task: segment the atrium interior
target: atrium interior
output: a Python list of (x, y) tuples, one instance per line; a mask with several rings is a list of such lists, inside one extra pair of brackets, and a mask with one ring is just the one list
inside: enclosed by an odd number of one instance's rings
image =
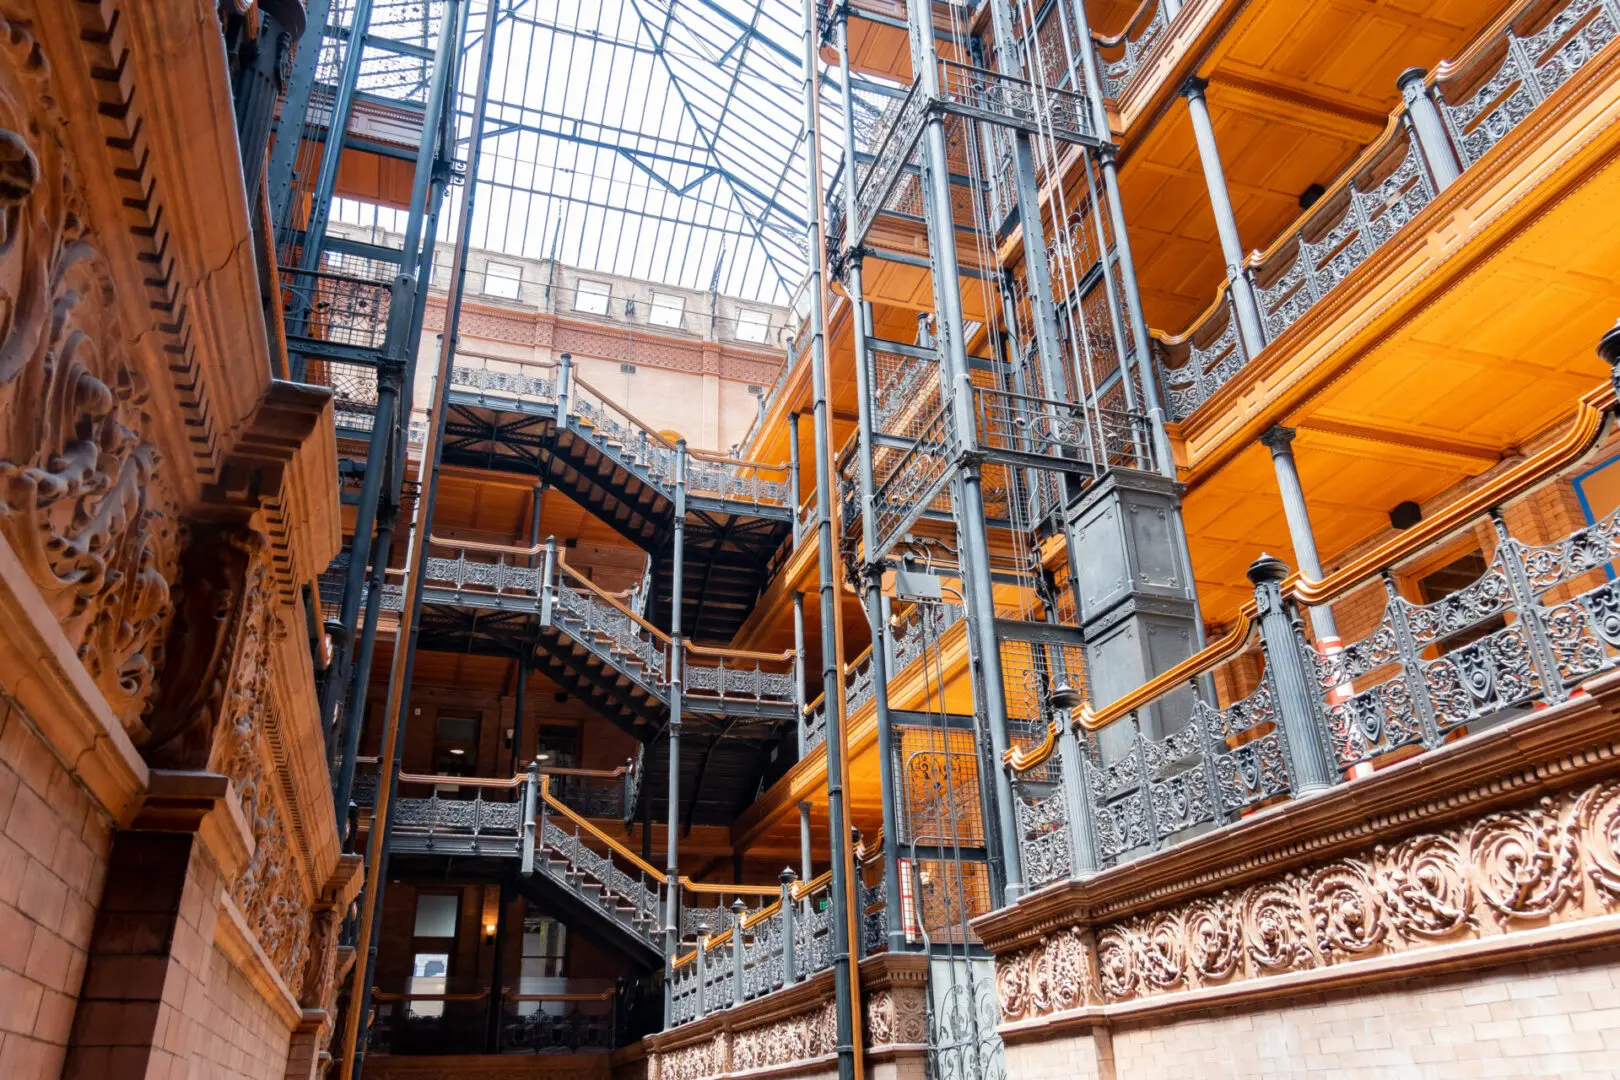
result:
[(0, 17), (0, 1077), (88, 1080), (940, 1080), (1620, 1076), (1620, 0), (283, 0), (5, 0)]

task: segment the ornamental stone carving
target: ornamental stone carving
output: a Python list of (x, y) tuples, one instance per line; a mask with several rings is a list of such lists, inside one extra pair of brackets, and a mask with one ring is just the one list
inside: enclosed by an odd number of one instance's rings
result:
[(1421, 833), (1325, 863), (1095, 928), (1094, 942), (1086, 926), (1048, 932), (1039, 943), (996, 956), (996, 985), (1004, 1020), (1014, 1022), (1067, 1011), (1297, 972), (1351, 966), (1368, 958), (1481, 936), (1485, 922), (1506, 933), (1620, 911), (1620, 782), (1609, 781), (1543, 798), (1531, 805), (1489, 813), (1458, 827)]
[(124, 347), (129, 337), (118, 318), (110, 275), (80, 196), (81, 187), (62, 138), (63, 120), (52, 92), (50, 63), (26, 26), (0, 19), (0, 253), (0, 530), (122, 724), (135, 737), (143, 732), (143, 715), (155, 688), (170, 611), (168, 587), (177, 560), (176, 506), (159, 476), (160, 455), (148, 437), (147, 386)]

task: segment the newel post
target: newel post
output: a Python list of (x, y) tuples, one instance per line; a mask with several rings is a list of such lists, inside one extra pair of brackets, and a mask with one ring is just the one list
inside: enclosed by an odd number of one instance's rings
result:
[(1315, 689), (1316, 680), (1307, 668), (1304, 656), (1305, 642), (1296, 628), (1280, 589), (1290, 570), (1282, 561), (1263, 553), (1246, 572), (1254, 586), (1261, 642), (1279, 724), (1287, 743), (1293, 767), (1293, 788), (1296, 796), (1312, 794), (1330, 788), (1335, 780), (1322, 729), (1320, 699)]
[(789, 866), (780, 873), (781, 891), (781, 899), (780, 906), (782, 931), (783, 987), (790, 986), (796, 982), (794, 910), (793, 885), (797, 876)]

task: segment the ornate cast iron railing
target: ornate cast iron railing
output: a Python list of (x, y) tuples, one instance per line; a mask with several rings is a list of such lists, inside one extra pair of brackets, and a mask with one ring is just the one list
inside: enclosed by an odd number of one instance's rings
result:
[[(1282, 564), (1264, 557), (1251, 571), (1257, 594), (1226, 638), (1106, 707), (1083, 707), (1074, 718), (1049, 709), (1045, 740), (1008, 753), (1019, 797), (1018, 825), (1026, 872), (1036, 886), (1124, 862), (1299, 794), (1300, 786), (1352, 782), (1381, 766), (1565, 699), (1593, 675), (1620, 667), (1620, 584), (1611, 571), (1620, 553), (1620, 511), (1551, 542), (1514, 535), (1512, 505), (1563, 478), (1595, 441), (1615, 392), (1607, 385), (1583, 399), (1566, 434), (1545, 450), (1319, 583), (1284, 577)], [(1482, 573), (1470, 584), (1430, 603), (1412, 601), (1396, 585), (1399, 568), (1483, 526), (1491, 537)], [(1370, 631), (1352, 643), (1320, 649), (1306, 638), (1300, 607), (1324, 604), (1366, 587), (1384, 593), (1384, 610)], [(1228, 684), (1248, 689), (1221, 705), (1204, 698), (1199, 679), (1222, 665), (1231, 665)]]
[(384, 343), (391, 304), (391, 282), (382, 282), (338, 274), (284, 267), (280, 271), (280, 283), (287, 335), (291, 338), (365, 349), (381, 349)]
[(620, 988), (593, 989), (599, 980), (568, 980), (560, 989), (543, 993), (524, 993), (508, 987), (503, 989), (498, 1051), (504, 1053), (571, 1053), (612, 1050), (618, 1048), (624, 1037), (624, 993)]
[[(711, 908), (694, 911), (689, 934), (692, 943), (670, 962), (672, 1025), (679, 1025), (792, 985), (830, 967), (833, 960), (833, 917), (829, 871), (806, 883), (798, 883), (791, 869), (782, 874), (779, 895), (770, 903), (750, 910), (739, 897), (729, 909)], [(885, 947), (885, 895), (881, 879), (882, 850), (857, 847), (859, 924), (854, 944), (862, 956)], [(722, 910), (723, 930), (710, 922)]]
[(1186, 333), (1176, 338), (1154, 333), (1155, 357), (1160, 369), (1170, 418), (1183, 420), (1237, 374), (1249, 360), (1240, 334), (1228, 284), (1223, 283), (1214, 305), (1197, 319)]
[[(1249, 256), (1242, 271), (1254, 285), (1266, 343), (1274, 341), (1339, 286), (1436, 198), (1448, 178), (1475, 165), (1581, 69), (1591, 64), (1620, 38), (1620, 0), (1571, 0), (1549, 11), (1545, 0), (1521, 0), (1455, 62), (1445, 63), (1425, 79), (1403, 84), (1404, 104), (1391, 117), (1385, 131), (1266, 251)], [(1182, 336), (1159, 339), (1172, 419), (1185, 419), (1249, 361), (1223, 288), (1222, 296)], [(1421, 115), (1432, 108), (1443, 121), (1426, 142)]]
[(789, 466), (742, 459), (678, 446), (576, 374), (567, 356), (560, 365), (473, 354), (459, 354), (451, 374), (451, 389), (475, 396), (480, 404), (496, 406), (527, 402), (552, 405), (563, 410), (565, 424), (594, 443), (630, 471), (672, 498), (677, 476), (677, 459), (685, 452), (687, 492), (728, 501), (770, 505), (787, 504)]
[[(960, 605), (936, 604), (936, 614), (931, 625), (925, 627), (915, 605), (896, 619), (897, 629), (890, 627), (885, 630), (891, 639), (885, 645), (891, 650), (888, 660), (888, 673), (891, 680), (896, 678), (923, 655), (928, 646), (935, 643), (943, 632), (962, 618), (963, 610)], [(852, 715), (873, 697), (872, 651), (870, 646), (845, 669), (846, 714)], [(806, 709), (804, 720), (804, 748), (805, 754), (821, 745), (826, 739), (825, 697), (819, 696)]]
[(982, 119), (1065, 141), (1094, 144), (1098, 141), (1092, 105), (1085, 95), (1054, 85), (1044, 85), (983, 68), (974, 67), (942, 58), (938, 61), (941, 103), (945, 109), (973, 119)]
[(1144, 0), (1121, 31), (1111, 36), (1093, 35), (1093, 40), (1099, 54), (1105, 86), (1104, 93), (1110, 98), (1119, 99), (1130, 89), (1144, 69), (1146, 59), (1165, 34), (1171, 22), (1163, 0)]
[(433, 788), (427, 797), (397, 797), (390, 823), (395, 850), (455, 854), (516, 855), (522, 843), (525, 821), (525, 777), (517, 776), (505, 780), (400, 773), (398, 778), (401, 790), (429, 785)]
[(798, 655), (791, 649), (778, 654), (704, 648), (685, 641), (684, 700), (692, 709), (711, 709), (722, 712), (737, 706), (792, 706), (796, 699)]

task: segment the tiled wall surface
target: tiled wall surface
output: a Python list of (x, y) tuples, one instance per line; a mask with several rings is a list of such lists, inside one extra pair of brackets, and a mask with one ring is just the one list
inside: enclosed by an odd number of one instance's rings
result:
[(0, 1077), (48, 1077), (57, 1075), (65, 1055), (86, 965), (86, 955), (104, 882), (111, 835), (110, 825), (30, 726), (22, 711), (0, 696), (0, 839)]

